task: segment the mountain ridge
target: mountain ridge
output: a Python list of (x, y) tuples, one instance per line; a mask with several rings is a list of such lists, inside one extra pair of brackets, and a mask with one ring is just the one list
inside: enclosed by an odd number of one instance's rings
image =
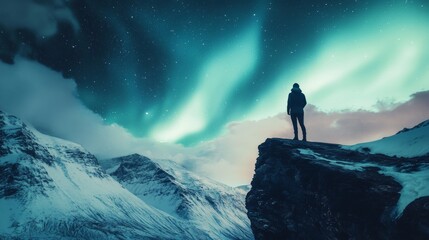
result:
[(95, 157), (79, 145), (63, 140), (42, 134), (26, 125), (16, 117), (0, 112), (0, 213), (0, 238), (19, 238), (24, 239), (39, 238), (106, 239), (213, 239), (214, 234), (194, 226), (189, 221), (172, 216), (149, 205), (126, 189), (102, 169)]

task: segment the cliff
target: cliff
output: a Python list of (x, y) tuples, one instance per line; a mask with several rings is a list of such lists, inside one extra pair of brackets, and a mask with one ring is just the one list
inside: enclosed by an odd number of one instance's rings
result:
[(429, 182), (429, 155), (409, 158), (400, 158), (379, 154), (371, 154), (369, 149), (352, 150), (341, 145), (320, 143), (305, 143), (282, 139), (267, 139), (259, 148), (259, 156), (257, 160), (251, 189), (246, 198), (246, 207), (255, 239), (429, 239)]

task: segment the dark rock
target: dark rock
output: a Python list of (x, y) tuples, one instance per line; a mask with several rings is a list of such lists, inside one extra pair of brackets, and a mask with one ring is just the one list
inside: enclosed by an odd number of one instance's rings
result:
[(246, 198), (246, 206), (252, 229), (256, 239), (393, 239), (408, 235), (406, 239), (410, 239), (410, 231), (417, 236), (427, 236), (429, 218), (427, 209), (419, 215), (416, 214), (429, 203), (427, 198), (408, 206), (400, 218), (395, 219), (395, 213), (402, 186), (391, 177), (381, 173), (381, 168), (390, 167), (404, 171), (409, 171), (418, 169), (416, 165), (429, 162), (425, 159), (399, 159), (379, 154), (374, 155), (363, 152), (347, 150), (336, 144), (308, 143), (279, 139), (267, 139), (265, 143), (259, 146), (259, 156), (257, 160), (251, 189)]
[(429, 196), (425, 196), (427, 197), (422, 197), (415, 200), (410, 204), (406, 208), (402, 216), (399, 220), (396, 228), (397, 232), (396, 239), (406, 239), (425, 240), (429, 239)]

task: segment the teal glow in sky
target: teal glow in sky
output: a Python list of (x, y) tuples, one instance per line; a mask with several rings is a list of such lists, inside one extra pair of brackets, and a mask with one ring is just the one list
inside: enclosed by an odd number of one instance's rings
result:
[[(272, 74), (261, 94), (255, 98), (246, 99), (254, 103), (246, 109), (233, 117), (237, 120), (262, 119), (285, 111), (285, 100), (293, 82), (299, 82), (311, 104), (325, 111), (352, 110), (364, 109), (376, 111), (379, 102), (391, 103), (404, 102), (415, 92), (429, 89), (429, 29), (429, 16), (420, 5), (406, 8), (401, 4), (387, 8), (377, 7), (346, 21), (335, 23), (335, 27), (323, 33), (320, 38), (315, 39), (314, 49), (296, 62), (292, 62), (285, 58), (282, 69)], [(263, 28), (256, 26), (251, 34), (243, 33), (235, 48), (227, 47), (214, 56), (208, 59), (209, 64), (202, 64), (201, 75), (195, 88), (195, 93), (189, 98), (171, 121), (162, 122), (153, 129), (152, 136), (161, 141), (177, 141), (185, 138), (191, 134), (210, 128), (210, 123), (225, 111), (221, 106), (237, 96), (230, 93), (240, 94), (240, 81), (253, 81), (250, 75), (254, 74), (258, 63), (258, 54), (261, 48), (261, 43), (258, 39)], [(282, 38), (286, 36), (276, 36)]]
[(190, 95), (183, 105), (177, 109), (177, 112), (173, 118), (168, 121), (159, 123), (153, 130), (152, 136), (159, 141), (173, 142), (181, 139), (189, 135), (203, 130), (209, 127), (212, 120), (218, 118), (218, 114), (224, 111), (229, 99), (234, 98), (236, 93), (235, 90), (245, 81), (249, 79), (257, 64), (258, 56), (258, 45), (259, 37), (258, 30), (259, 26), (255, 26), (247, 30), (235, 41), (225, 44), (224, 49), (219, 49), (213, 57), (209, 58), (202, 65), (201, 71), (197, 76), (197, 80), (194, 93)]
[(267, 92), (268, 97), (251, 111), (250, 115), (257, 119), (284, 111), (284, 101), (280, 101), (289, 90), (291, 82), (299, 82), (311, 103), (323, 111), (354, 110), (362, 109), (377, 111), (377, 102), (394, 103), (403, 102), (409, 99), (411, 94), (429, 89), (429, 31), (427, 27), (429, 23), (429, 14), (422, 8), (414, 7), (406, 9), (401, 5), (387, 10), (377, 9), (350, 21), (338, 25), (335, 31), (320, 39), (316, 51), (312, 52), (313, 56), (304, 60), (301, 64), (292, 68), (286, 63), (284, 73), (280, 74), (271, 90)]
[(107, 124), (118, 124), (137, 137), (145, 137), (160, 141), (194, 145), (220, 136), (231, 122), (263, 119), (285, 111), (286, 97), (293, 83), (299, 82), (309, 103), (324, 111), (352, 110), (363, 109), (376, 111), (381, 102), (390, 104), (407, 101), (412, 93), (429, 89), (429, 4), (426, 0), (404, 1), (385, 0), (379, 1), (329, 1), (239, 0), (233, 1), (221, 0), (155, 1), (107, 0), (102, 3), (86, 0), (64, 2), (68, 14), (55, 21), (57, 29), (51, 29), (51, 35), (43, 37), (43, 30), (32, 34), (15, 28), (21, 19), (0, 19), (1, 41), (6, 43), (0, 52), (0, 59), (11, 61), (9, 56), (26, 53), (25, 49), (31, 49), (26, 56), (76, 81), (79, 97), (88, 108), (103, 117)]

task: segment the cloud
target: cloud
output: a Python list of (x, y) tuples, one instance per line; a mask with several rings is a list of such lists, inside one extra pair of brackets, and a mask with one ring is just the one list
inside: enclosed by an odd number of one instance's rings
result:
[(39, 38), (52, 36), (56, 34), (59, 22), (65, 22), (70, 24), (74, 30), (78, 30), (80, 25), (70, 9), (68, 8), (65, 0), (49, 0), (45, 1), (27, 0), (0, 0), (0, 25), (5, 27), (10, 30), (25, 29), (32, 31)]
[[(250, 183), (253, 174), (255, 162), (258, 155), (258, 145), (271, 137), (291, 138), (293, 133), (289, 118), (285, 113), (255, 121), (244, 121), (230, 123), (222, 136), (193, 147), (186, 147), (176, 144), (160, 143), (150, 139), (137, 138), (128, 133), (126, 129), (116, 124), (106, 124), (102, 117), (88, 109), (79, 99), (76, 88), (76, 83), (71, 79), (64, 79), (61, 74), (33, 61), (17, 58), (14, 65), (10, 65), (0, 62), (0, 110), (13, 114), (23, 119), (44, 133), (72, 141), (80, 144), (100, 158), (114, 157), (134, 153), (140, 153), (151, 158), (175, 160), (196, 173), (233, 186)], [(405, 127), (411, 127), (424, 120), (429, 119), (429, 111), (427, 107), (429, 100), (429, 91), (414, 93), (408, 101), (401, 103), (378, 103), (379, 111), (347, 111), (326, 113), (311, 105), (306, 107), (305, 118), (309, 141), (331, 142), (345, 144), (352, 144), (360, 142), (369, 141), (393, 134)]]
[(315, 141), (334, 142), (344, 144), (353, 144), (361, 142), (369, 141), (392, 135), (405, 127), (412, 127), (425, 120), (429, 119), (429, 111), (426, 104), (429, 100), (429, 91), (414, 93), (409, 100), (403, 103), (378, 103), (377, 106), (383, 107), (377, 111), (349, 111), (326, 113), (318, 110), (314, 107), (310, 107), (307, 114), (308, 130), (310, 138)]
[[(165, 158), (175, 158), (174, 154), (180, 146), (164, 144), (159, 146), (149, 140), (135, 138), (120, 126), (115, 124), (107, 125), (101, 117), (90, 110), (78, 99), (76, 85), (72, 79), (64, 79), (61, 74), (50, 69), (36, 62), (17, 57), (14, 66), (0, 62), (0, 110), (4, 111), (17, 116), (34, 126), (38, 130), (44, 133), (79, 143), (87, 149), (101, 158), (117, 156), (137, 152), (153, 157), (155, 155)], [(167, 149), (171, 149), (172, 155)]]

